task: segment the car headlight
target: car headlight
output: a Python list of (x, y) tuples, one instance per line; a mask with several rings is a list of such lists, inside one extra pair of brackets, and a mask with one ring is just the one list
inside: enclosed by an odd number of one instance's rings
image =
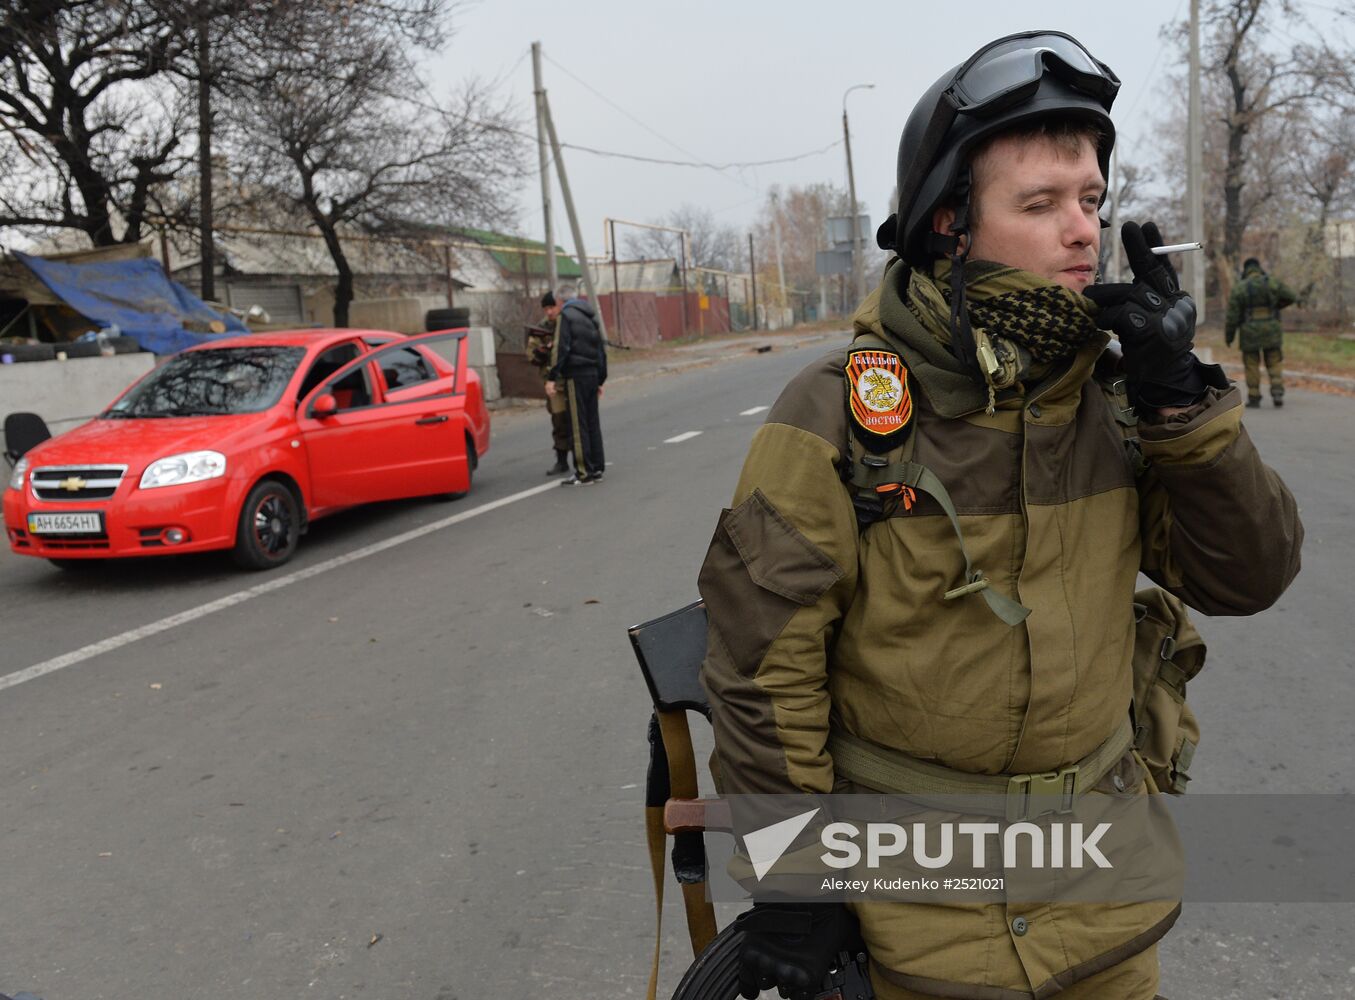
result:
[(24, 487), (26, 475), (30, 465), (29, 460), (25, 457), (21, 457), (13, 468), (12, 475), (9, 482), (9, 488), (21, 491)]
[(140, 488), (152, 488), (203, 481), (224, 476), (226, 468), (226, 457), (220, 453), (213, 451), (198, 451), (163, 458), (151, 463), (141, 478)]

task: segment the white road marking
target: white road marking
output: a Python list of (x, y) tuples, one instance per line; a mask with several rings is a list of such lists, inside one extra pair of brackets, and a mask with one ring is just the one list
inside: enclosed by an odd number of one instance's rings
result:
[(497, 509), (548, 491), (560, 489), (558, 481), (553, 480), (540, 486), (534, 487), (433, 522), (327, 560), (310, 567), (270, 579), (265, 582), (196, 607), (85, 646), (81, 648), (0, 677), (0, 690), (15, 686), (215, 613), (340, 567)]
[(740, 412), (739, 416), (751, 416), (767, 410), (769, 406), (757, 406)]
[(698, 431), (688, 431), (665, 440), (663, 443), (668, 444), (680, 443), (701, 435), (704, 432)]

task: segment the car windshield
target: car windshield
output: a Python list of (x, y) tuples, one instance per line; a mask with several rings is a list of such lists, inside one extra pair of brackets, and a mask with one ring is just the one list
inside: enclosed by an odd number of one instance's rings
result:
[(121, 398), (103, 415), (107, 418), (134, 418), (237, 414), (263, 411), (278, 401), (305, 353), (304, 348), (260, 345), (187, 351), (171, 357)]

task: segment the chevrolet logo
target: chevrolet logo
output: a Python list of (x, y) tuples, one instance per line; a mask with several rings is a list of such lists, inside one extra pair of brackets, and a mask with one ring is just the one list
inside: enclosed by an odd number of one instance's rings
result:
[(69, 492), (77, 492), (86, 488), (87, 484), (86, 480), (73, 476), (61, 481), (57, 484), (59, 488)]

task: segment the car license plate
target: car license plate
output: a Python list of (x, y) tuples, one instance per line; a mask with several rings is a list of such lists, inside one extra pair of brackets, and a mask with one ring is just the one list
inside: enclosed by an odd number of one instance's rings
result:
[(27, 518), (29, 532), (38, 535), (63, 534), (101, 534), (104, 530), (104, 512), (63, 512), (61, 513), (30, 513)]

